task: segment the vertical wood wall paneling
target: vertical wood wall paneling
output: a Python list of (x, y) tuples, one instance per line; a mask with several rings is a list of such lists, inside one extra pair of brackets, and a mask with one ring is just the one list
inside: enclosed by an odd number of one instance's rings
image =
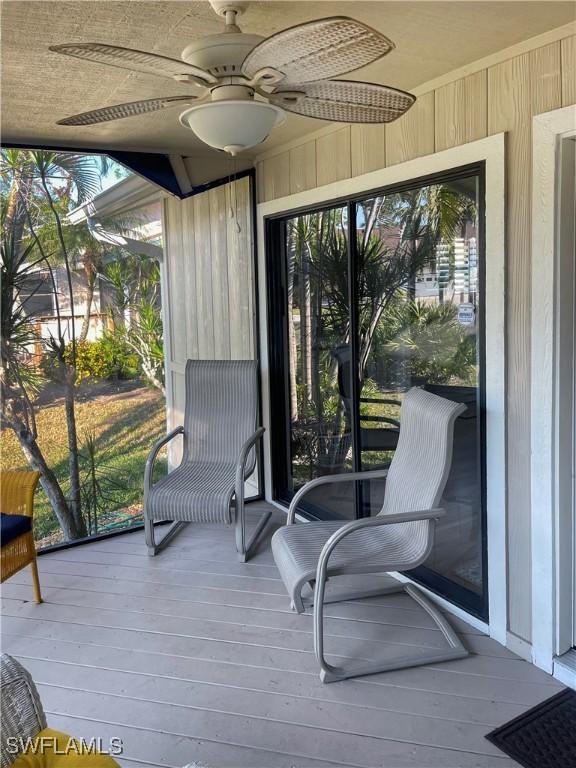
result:
[(194, 213), (194, 237), (196, 261), (196, 309), (198, 332), (199, 359), (215, 359), (214, 340), (214, 320), (212, 302), (211, 236), (209, 194), (204, 193), (193, 197)]
[(352, 177), (380, 169), (386, 166), (385, 147), (385, 124), (369, 124), (365, 125), (357, 124), (351, 126), (351, 169)]
[(406, 114), (386, 127), (386, 163), (388, 167), (417, 157), (434, 153), (434, 92), (429, 92), (418, 97), (417, 101)]
[(211, 255), (210, 262), (212, 286), (212, 306), (214, 334), (214, 355), (216, 359), (230, 359), (230, 323), (228, 277), (227, 217), (228, 216), (226, 186), (220, 186), (208, 191), (211, 244)]
[(226, 189), (226, 205), (228, 213), (226, 217), (226, 228), (228, 259), (228, 281), (230, 317), (234, 319), (230, 327), (231, 359), (243, 359), (244, 342), (241, 318), (243, 298), (242, 293), (245, 289), (240, 264), (240, 257), (234, 224), (237, 222), (231, 220), (229, 214), (232, 199), (230, 185)]
[[(223, 185), (183, 201), (170, 198), (164, 200), (165, 242), (164, 265), (167, 294), (163, 298), (169, 308), (169, 327), (164, 329), (171, 341), (171, 359), (166, 361), (166, 381), (170, 392), (171, 412), (167, 415), (170, 429), (183, 423), (185, 396), (184, 367), (187, 359), (234, 359), (255, 357), (254, 315), (253, 244), (250, 179), (244, 178), (232, 184)], [(182, 443), (179, 438), (170, 445), (170, 466), (177, 466), (181, 459)], [(229, 193), (235, 186), (237, 195)]]
[(576, 36), (572, 36), (561, 41), (561, 59), (562, 81), (562, 106), (569, 106), (576, 103)]
[[(532, 116), (538, 114), (560, 108), (562, 104), (561, 87), (561, 55), (560, 42), (556, 42), (530, 52), (530, 71), (532, 83)], [(530, 119), (530, 127), (532, 122)]]
[(531, 169), (532, 160), (531, 125), (533, 115), (560, 106), (560, 43), (555, 43), (489, 68), (488, 75), (489, 134), (508, 131), (507, 156), (507, 178), (508, 194), (507, 217), (507, 368), (508, 391), (507, 408), (508, 449), (507, 453), (508, 495), (508, 515), (509, 629), (527, 641), (531, 636), (530, 590), (525, 589), (531, 578), (529, 512), (530, 508), (530, 345), (530, 305)]
[(234, 217), (227, 215), (228, 272), (231, 324), (230, 330), (231, 338), (231, 358), (236, 359), (247, 359), (255, 357), (254, 286), (252, 217), (250, 207), (250, 192), (249, 179), (244, 178), (226, 187), (228, 211), (234, 211)]
[[(186, 339), (185, 308), (185, 287), (181, 278), (173, 267), (173, 263), (169, 262), (167, 271), (169, 295), (167, 299), (169, 303), (171, 323), (168, 332), (170, 336), (170, 352), (173, 363), (184, 363), (186, 359), (186, 344), (182, 342), (182, 335)], [(180, 201), (174, 198), (170, 198), (165, 201), (165, 219), (167, 230), (165, 238), (167, 254), (182, 253), (182, 207)]]
[(245, 340), (246, 358), (257, 358), (256, 313), (257, 302), (254, 255), (255, 247), (255, 234), (253, 228), (253, 218), (251, 208), (251, 196), (249, 180), (245, 179), (242, 183), (237, 183), (237, 200), (238, 210), (242, 212), (243, 226), (239, 235), (243, 240), (244, 246), (241, 252), (244, 265), (245, 283), (250, 288), (246, 293), (248, 301), (247, 306)]
[[(243, 293), (243, 310), (241, 317), (243, 340), (242, 356), (247, 359), (255, 358), (257, 354), (256, 345), (256, 325), (255, 308), (256, 304), (254, 262), (253, 254), (254, 244), (253, 219), (250, 207), (251, 203), (249, 180), (245, 179), (235, 184), (235, 201), (240, 229), (236, 228), (235, 233), (238, 240), (242, 281), (246, 287)], [(230, 194), (234, 194), (234, 189), (230, 188)]]
[(456, 81), (436, 90), (435, 95), (435, 150), (440, 151), (486, 137), (487, 133), (487, 70), (482, 71)]
[[(167, 371), (166, 381), (172, 388), (172, 411), (169, 415), (169, 420), (170, 428), (173, 429), (183, 424), (184, 420), (185, 390), (185, 377), (183, 372), (175, 370)], [(170, 467), (175, 468), (181, 463), (183, 450), (183, 441), (181, 436), (170, 441), (168, 448), (168, 454)]]
[(198, 329), (196, 315), (196, 266), (194, 232), (194, 217), (193, 200), (189, 199), (181, 202), (181, 225), (182, 249), (178, 269), (176, 269), (175, 279), (183, 281), (185, 286), (185, 297), (183, 311), (185, 316), (183, 326), (186, 335), (185, 358), (198, 359)]
[(316, 141), (317, 173), (317, 185), (320, 186), (351, 177), (351, 134), (350, 125), (339, 129), (320, 137)]
[(289, 150), (289, 164), (290, 194), (298, 193), (317, 186), (316, 165), (317, 167), (316, 150), (316, 141), (309, 141), (299, 146)]
[(270, 200), (289, 195), (290, 193), (290, 162), (289, 153), (286, 151), (272, 157), (268, 158), (263, 161), (263, 201)]
[(264, 181), (266, 173), (266, 169), (264, 163), (264, 161), (260, 160), (255, 163), (256, 177), (256, 181), (257, 201), (260, 203), (265, 201)]

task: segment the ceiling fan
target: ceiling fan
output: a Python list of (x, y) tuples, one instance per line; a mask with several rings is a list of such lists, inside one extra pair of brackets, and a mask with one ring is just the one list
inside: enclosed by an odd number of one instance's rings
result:
[(225, 28), (222, 33), (205, 37), (187, 46), (178, 60), (151, 53), (99, 43), (78, 43), (50, 46), (51, 51), (132, 71), (166, 77), (191, 86), (191, 93), (184, 96), (168, 96), (115, 105), (85, 112), (58, 121), (59, 125), (86, 126), (189, 104), (193, 104), (180, 115), (180, 123), (190, 129), (206, 144), (233, 155), (263, 142), (275, 126), (284, 121), (286, 111), (313, 118), (341, 122), (368, 123), (384, 123), (393, 121), (409, 109), (416, 100), (413, 95), (391, 87), (366, 82), (331, 79), (362, 67), (383, 57), (395, 47), (392, 41), (372, 28), (351, 18), (339, 16), (316, 20), (289, 28), (267, 38), (241, 32), (236, 22), (249, 3), (236, 0), (209, 0), (214, 11), (225, 18)]

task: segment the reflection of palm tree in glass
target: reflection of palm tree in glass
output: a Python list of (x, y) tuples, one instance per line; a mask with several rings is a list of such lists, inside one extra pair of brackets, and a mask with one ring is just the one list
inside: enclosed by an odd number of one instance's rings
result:
[[(291, 392), (291, 414), (293, 423), (314, 419), (314, 431), (342, 436), (348, 421), (338, 388), (338, 363), (333, 351), (350, 347), (350, 327), (347, 208), (342, 207), (294, 218), (288, 224), (288, 302)], [(470, 215), (472, 205), (469, 198), (445, 185), (434, 185), (420, 189), (380, 196), (358, 203), (356, 210), (357, 250), (358, 364), (359, 381), (364, 380), (371, 351), (387, 307), (413, 298), (416, 276), (425, 268), (434, 265), (437, 247), (440, 241), (452, 241)]]

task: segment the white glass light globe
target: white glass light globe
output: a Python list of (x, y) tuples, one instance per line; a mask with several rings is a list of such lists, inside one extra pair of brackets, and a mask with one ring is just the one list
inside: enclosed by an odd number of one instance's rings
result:
[(266, 102), (243, 100), (224, 100), (210, 102), (191, 107), (180, 115), (180, 122), (195, 133), (201, 141), (214, 148), (225, 151), (232, 155), (259, 144), (266, 139), (274, 127), (284, 121), (285, 115), (283, 110)]

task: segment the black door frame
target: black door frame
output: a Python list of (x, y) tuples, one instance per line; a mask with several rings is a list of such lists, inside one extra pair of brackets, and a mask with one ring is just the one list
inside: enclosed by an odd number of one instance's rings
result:
[[(348, 207), (348, 228), (349, 309), (351, 317), (351, 343), (353, 359), (357, 358), (357, 299), (356, 204), (375, 195), (390, 194), (430, 184), (447, 182), (474, 175), (478, 176), (478, 299), (477, 303), (478, 319), (479, 375), (478, 430), (481, 495), (482, 592), (480, 596), (423, 565), (408, 573), (410, 578), (482, 620), (488, 622), (488, 563), (487, 540), (486, 483), (485, 354), (485, 162), (481, 161), (442, 172), (415, 178), (406, 182), (368, 190), (357, 194), (325, 201), (317, 205), (290, 209), (264, 217), (269, 370), (270, 392), (270, 431), (272, 499), (287, 507), (293, 495), (288, 490), (288, 476), (290, 456), (289, 403), (289, 377), (285, 375), (289, 364), (287, 338), (287, 290), (286, 221), (300, 214), (316, 213), (336, 207)], [(360, 463), (359, 438), (359, 414), (356, 415), (352, 430), (354, 463)], [(363, 485), (356, 482), (356, 509), (362, 514), (361, 494)], [(313, 505), (304, 505), (303, 512), (306, 517), (317, 519)], [(355, 402), (358, 398), (359, 386), (358, 376), (353, 376), (352, 385)]]

